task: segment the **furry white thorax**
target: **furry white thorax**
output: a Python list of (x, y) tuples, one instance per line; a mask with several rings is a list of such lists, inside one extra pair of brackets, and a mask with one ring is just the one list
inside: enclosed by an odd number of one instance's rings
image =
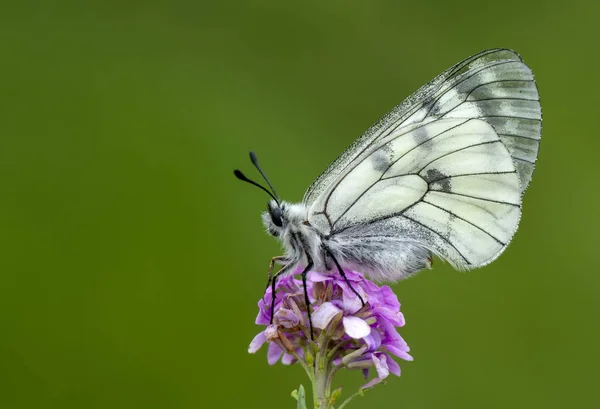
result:
[[(290, 203), (283, 201), (281, 205), (283, 225), (282, 227), (277, 226), (273, 221), (270, 212), (268, 211), (262, 213), (262, 220), (268, 232), (279, 239), (285, 251), (286, 264), (290, 264), (306, 266), (308, 263), (307, 252), (314, 265), (314, 269), (324, 272), (328, 270), (325, 266), (325, 263), (322, 245), (322, 236), (307, 222), (308, 210), (304, 204), (298, 203)], [(278, 206), (276, 202), (272, 200), (268, 204), (270, 209)], [(293, 272), (294, 268), (290, 268), (289, 273)]]

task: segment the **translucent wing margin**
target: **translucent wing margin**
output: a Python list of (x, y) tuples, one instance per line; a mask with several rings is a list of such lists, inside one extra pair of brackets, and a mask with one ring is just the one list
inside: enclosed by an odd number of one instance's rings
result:
[(417, 91), (372, 126), (337, 159), (328, 168), (310, 187), (304, 197), (304, 203), (310, 204), (327, 191), (340, 174), (378, 141), (398, 132), (403, 128), (419, 123), (441, 118), (475, 118), (483, 120), (491, 125), (510, 154), (514, 163), (520, 183), (519, 189), (522, 194), (529, 184), (537, 157), (541, 132), (541, 109), (537, 88), (532, 72), (523, 62), (518, 54), (509, 49), (490, 49), (472, 56), (450, 68)]
[(520, 199), (519, 180), (510, 154), (490, 124), (480, 119), (448, 118), (432, 120), (402, 128), (380, 138), (345, 168), (309, 208), (308, 221), (330, 238), (355, 239), (386, 236), (421, 244), (459, 268), (473, 268), (489, 263), (503, 251), (515, 232), (520, 216)]

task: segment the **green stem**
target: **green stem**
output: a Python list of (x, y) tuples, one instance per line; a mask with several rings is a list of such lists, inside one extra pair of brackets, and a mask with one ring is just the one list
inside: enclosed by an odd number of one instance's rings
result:
[(373, 386), (366, 387), (362, 387), (356, 392), (343, 401), (342, 404), (336, 409), (342, 409), (354, 398), (359, 395), (364, 395), (364, 392), (373, 388), (376, 385), (371, 385)]
[(312, 383), (313, 381), (314, 383), (314, 376), (312, 371), (304, 360), (297, 355), (295, 351), (293, 351), (291, 352), (296, 359), (304, 369), (308, 376)]
[(346, 399), (342, 402), (342, 404), (336, 409), (342, 409), (355, 397), (363, 393), (362, 392), (360, 389), (359, 391), (358, 391), (351, 395)]
[(334, 375), (342, 366), (343, 365), (337, 365), (339, 366), (334, 366), (329, 372), (327, 376), (327, 382), (326, 380), (327, 387), (326, 392), (327, 396), (331, 396), (331, 387)]
[(330, 387), (328, 384), (328, 377), (327, 375), (329, 371), (330, 361), (327, 356), (329, 342), (330, 338), (325, 331), (322, 331), (316, 344), (319, 345), (319, 350), (315, 358), (315, 378), (316, 388), (315, 393), (317, 397), (317, 404), (316, 408), (329, 408), (330, 396)]

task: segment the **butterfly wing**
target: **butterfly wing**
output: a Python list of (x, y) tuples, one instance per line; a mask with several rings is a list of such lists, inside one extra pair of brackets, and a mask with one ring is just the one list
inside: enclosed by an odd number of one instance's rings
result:
[(332, 186), (312, 204), (309, 210), (309, 222), (331, 238), (351, 238), (356, 241), (390, 237), (419, 244), (451, 262), (457, 268), (473, 268), (489, 263), (503, 251), (515, 232), (520, 216), (521, 198), (517, 173), (510, 154), (490, 124), (478, 119), (451, 118), (434, 120), (408, 127), (381, 140), (354, 162), (337, 178)]
[(414, 93), (370, 128), (327, 168), (309, 188), (304, 197), (304, 203), (311, 204), (329, 188), (340, 174), (363, 153), (380, 139), (395, 133), (405, 127), (428, 120), (446, 118), (480, 118), (491, 125), (509, 151), (519, 176), (521, 194), (527, 188), (533, 172), (541, 135), (541, 108), (537, 89), (532, 72), (523, 62), (518, 54), (509, 49), (491, 49), (476, 54), (450, 68)]
[[(422, 88), (385, 116), (342, 154), (313, 184), (306, 193), (304, 201), (309, 208), (309, 221), (328, 237), (363, 243), (388, 237), (392, 240), (418, 244), (449, 261), (457, 268), (474, 268), (491, 262), (504, 250), (516, 230), (520, 216), (521, 195), (529, 182), (537, 154), (541, 129), (541, 111), (536, 87), (530, 70), (514, 52), (500, 49), (482, 52), (454, 66)], [(384, 259), (385, 244), (370, 249), (380, 248)]]

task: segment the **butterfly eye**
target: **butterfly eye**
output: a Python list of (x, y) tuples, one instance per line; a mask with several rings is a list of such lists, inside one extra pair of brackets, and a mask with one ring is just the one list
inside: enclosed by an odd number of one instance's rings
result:
[(282, 216), (282, 212), (280, 207), (269, 207), (269, 210), (271, 218), (274, 224), (279, 227), (282, 227), (283, 223)]

